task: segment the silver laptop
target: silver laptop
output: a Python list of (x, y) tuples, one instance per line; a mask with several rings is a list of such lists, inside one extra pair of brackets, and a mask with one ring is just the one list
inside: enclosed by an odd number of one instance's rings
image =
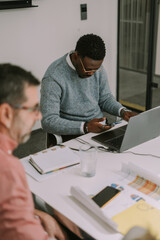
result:
[(139, 114), (131, 118), (130, 119), (127, 125), (123, 126), (101, 134), (92, 137), (92, 141), (93, 140), (105, 146), (109, 147), (109, 149), (114, 151), (121, 152), (122, 152), (138, 145), (154, 138), (158, 137), (160, 134), (160, 106), (157, 107), (149, 110)]

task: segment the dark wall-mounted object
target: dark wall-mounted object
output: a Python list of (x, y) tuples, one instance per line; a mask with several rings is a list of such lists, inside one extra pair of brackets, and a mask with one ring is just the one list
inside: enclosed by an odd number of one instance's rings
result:
[(32, 2), (32, 0), (0, 0), (0, 10), (10, 9), (21, 8), (35, 7), (39, 7), (37, 5), (33, 5)]
[(80, 4), (80, 12), (81, 20), (86, 20), (87, 18), (87, 4)]

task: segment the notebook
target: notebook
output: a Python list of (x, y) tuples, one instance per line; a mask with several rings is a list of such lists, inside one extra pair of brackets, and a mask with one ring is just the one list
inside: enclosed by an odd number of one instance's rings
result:
[(30, 163), (39, 173), (44, 174), (57, 171), (62, 169), (76, 165), (80, 163), (80, 160), (78, 155), (72, 151), (67, 147), (62, 145), (62, 146), (50, 148), (34, 154), (32, 155), (30, 155), (30, 159), (29, 161)]
[(122, 152), (138, 145), (154, 138), (158, 137), (160, 134), (160, 106), (154, 108), (139, 114), (131, 118), (130, 119), (128, 123), (124, 126), (115, 129), (92, 137), (92, 141), (93, 140), (99, 143), (108, 147), (112, 150), (119, 152)]

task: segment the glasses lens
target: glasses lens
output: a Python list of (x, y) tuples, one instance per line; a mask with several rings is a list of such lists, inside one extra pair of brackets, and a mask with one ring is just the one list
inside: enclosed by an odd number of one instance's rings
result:
[(29, 112), (40, 112), (40, 107), (38, 103), (37, 105), (33, 107), (28, 107), (20, 105), (22, 104), (19, 104), (15, 105), (11, 105), (14, 109), (27, 110)]
[(91, 70), (86, 70), (86, 69), (80, 56), (81, 67), (82, 66), (84, 72), (87, 73), (95, 73), (97, 71), (102, 71), (102, 67), (100, 66), (98, 69), (94, 70), (95, 69)]

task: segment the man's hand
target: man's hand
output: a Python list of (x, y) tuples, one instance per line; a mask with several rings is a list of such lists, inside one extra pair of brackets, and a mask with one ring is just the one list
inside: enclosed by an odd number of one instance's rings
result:
[(34, 212), (34, 214), (38, 216), (40, 219), (42, 225), (45, 231), (48, 233), (49, 237), (53, 237), (57, 239), (58, 240), (66, 240), (68, 239), (66, 234), (58, 223), (53, 217), (46, 213), (42, 211), (35, 209)]
[(130, 117), (136, 116), (137, 114), (137, 113), (129, 111), (124, 111), (123, 118), (124, 120), (129, 121)]
[(112, 126), (108, 125), (104, 125), (99, 122), (101, 122), (105, 120), (105, 118), (95, 118), (88, 122), (87, 127), (88, 125), (88, 132), (97, 133), (99, 133), (110, 129)]

